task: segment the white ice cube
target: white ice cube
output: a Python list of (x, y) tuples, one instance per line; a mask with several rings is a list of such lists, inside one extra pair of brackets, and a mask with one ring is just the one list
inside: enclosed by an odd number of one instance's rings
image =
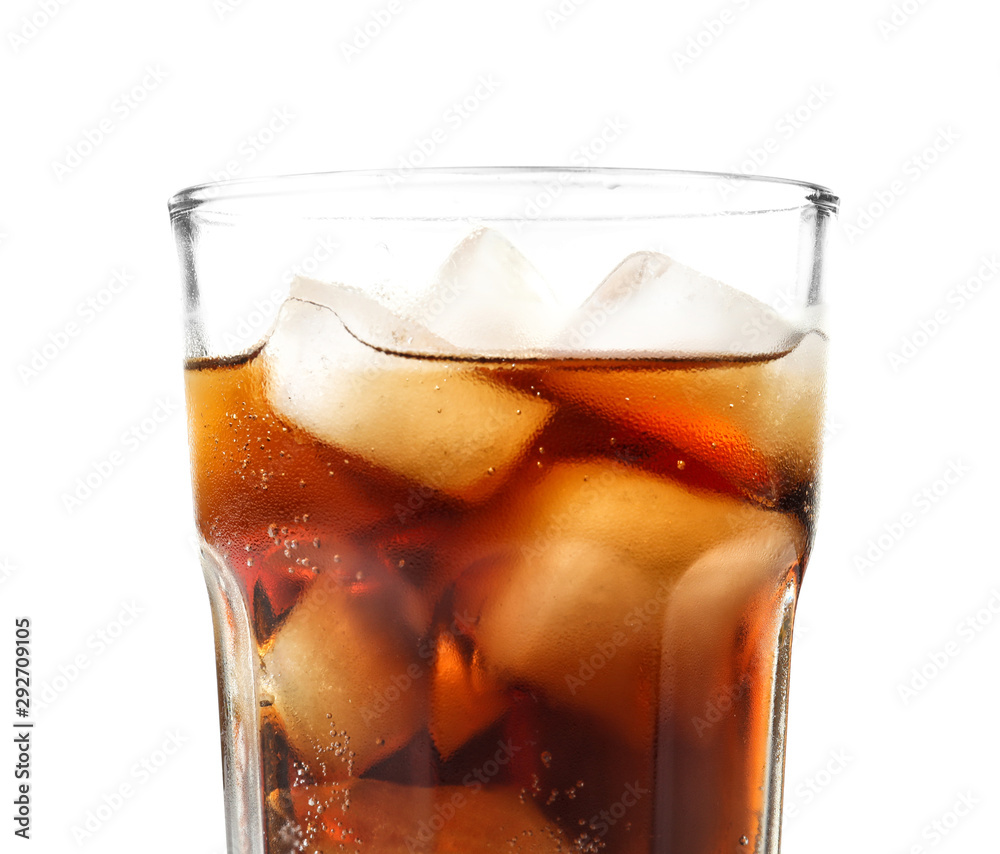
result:
[(791, 349), (802, 333), (767, 305), (742, 292), (657, 252), (636, 252), (616, 267), (572, 316), (556, 343), (556, 350), (564, 354), (643, 356), (736, 356), (777, 354)]
[(409, 313), (434, 333), (452, 344), (461, 353), (484, 356), (512, 356), (539, 355), (561, 325), (559, 308), (547, 284), (525, 256), (505, 237), (493, 228), (478, 228), (461, 241), (441, 267), (436, 278), (409, 308)]
[(430, 332), (426, 326), (399, 312), (391, 310), (362, 291), (342, 285), (334, 285), (303, 277), (297, 277), (290, 286), (290, 298), (328, 308), (335, 314), (342, 324), (358, 341), (377, 349), (395, 352), (434, 355), (455, 354), (454, 348), (446, 341)]
[[(800, 527), (783, 515), (731, 497), (688, 488), (680, 483), (608, 461), (557, 463), (533, 488), (524, 491), (510, 507), (493, 513), (470, 540), (464, 559), (470, 569), (455, 581), (455, 609), (469, 625), (486, 667), (501, 679), (532, 685), (558, 704), (585, 709), (639, 740), (647, 735), (636, 728), (634, 710), (640, 692), (649, 688), (636, 679), (636, 672), (655, 673), (663, 624), (679, 580), (719, 543), (766, 537), (793, 550), (804, 547)], [(716, 561), (721, 584), (739, 586)], [(688, 619), (708, 620), (712, 615), (697, 610), (696, 604)], [(743, 565), (735, 560), (731, 571), (743, 574)]]
[[(329, 286), (325, 295), (310, 284), (310, 301), (289, 298), (280, 310), (276, 325), (263, 351), (267, 373), (266, 392), (277, 414), (323, 441), (433, 489), (471, 501), (483, 499), (501, 485), (530, 441), (552, 414), (552, 405), (539, 398), (492, 382), (471, 363), (403, 357), (382, 352), (363, 343), (345, 326), (333, 305), (350, 316), (364, 317), (371, 335), (390, 322), (385, 310), (362, 294)], [(406, 337), (431, 335), (415, 325)]]
[[(391, 576), (344, 542), (336, 569), (321, 573), (283, 623), (263, 657), (264, 685), (292, 747), (316, 780), (335, 781), (359, 774), (407, 743), (427, 719), (429, 706), (427, 664), (418, 654), (419, 633), (411, 625), (422, 610), (418, 595), (402, 580)], [(363, 580), (355, 584), (344, 581), (360, 574)]]

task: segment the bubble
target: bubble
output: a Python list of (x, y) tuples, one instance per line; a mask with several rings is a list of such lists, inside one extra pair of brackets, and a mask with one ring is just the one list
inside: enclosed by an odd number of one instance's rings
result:
[(552, 760), (552, 756), (549, 751), (542, 752), (540, 757), (542, 762), (546, 768), (551, 767)]
[(739, 843), (742, 847), (748, 845), (749, 841), (748, 837), (744, 835), (740, 837)]

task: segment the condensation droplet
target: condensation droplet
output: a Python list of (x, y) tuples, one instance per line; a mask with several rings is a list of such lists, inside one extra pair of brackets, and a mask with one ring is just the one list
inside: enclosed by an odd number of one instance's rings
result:
[(745, 846), (749, 844), (749, 840), (747, 836), (746, 837), (745, 835), (740, 837), (739, 843), (741, 846)]

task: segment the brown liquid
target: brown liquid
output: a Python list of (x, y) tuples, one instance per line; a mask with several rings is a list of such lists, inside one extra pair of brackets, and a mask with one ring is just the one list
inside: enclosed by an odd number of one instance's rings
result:
[[(358, 407), (372, 423), (354, 426), (337, 414), (330, 429), (297, 427), (273, 409), (266, 350), (240, 363), (191, 365), (187, 382), (198, 525), (240, 582), (260, 657), (259, 692), (267, 852), (409, 852), (564, 851), (690, 854), (754, 850), (762, 828), (779, 632), (794, 603), (810, 540), (821, 406), (822, 338), (811, 336), (781, 359), (733, 363), (627, 361), (437, 362), (385, 356), (387, 368), (358, 393), (387, 396), (382, 408)], [(440, 408), (392, 407), (418, 394), (441, 400)], [(454, 411), (482, 399), (488, 411)]]

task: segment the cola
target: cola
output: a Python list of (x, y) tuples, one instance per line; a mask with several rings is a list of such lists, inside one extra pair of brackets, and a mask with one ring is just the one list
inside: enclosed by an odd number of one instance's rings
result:
[(803, 334), (777, 353), (718, 357), (470, 358), (422, 354), (361, 341), (329, 307), (289, 299), (268, 342), (242, 357), (189, 361), (186, 373), (196, 515), (202, 540), (236, 584), (251, 635), (266, 853), (559, 851), (698, 854), (755, 849), (777, 807), (769, 765), (780, 756), (792, 612), (812, 540), (821, 427), (825, 336)]

